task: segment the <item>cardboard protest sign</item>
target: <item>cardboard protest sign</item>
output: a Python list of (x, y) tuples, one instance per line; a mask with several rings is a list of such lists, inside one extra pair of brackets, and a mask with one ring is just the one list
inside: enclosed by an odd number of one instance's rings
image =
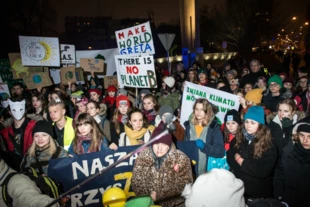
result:
[(22, 63), (23, 66), (55, 66), (59, 67), (60, 65), (60, 54), (59, 43), (58, 38), (45, 37), (25, 36), (19, 36), (20, 49), (21, 53)]
[(8, 54), (12, 70), (12, 73), (13, 79), (21, 79), (25, 76), (36, 73), (44, 72), (48, 71), (48, 68), (46, 67), (30, 67), (24, 66), (22, 65), (21, 54), (19, 53), (10, 53)]
[[(9, 99), (10, 95), (10, 91), (8, 85), (5, 83), (0, 83), (0, 93), (1, 97), (8, 97)], [(3, 95), (4, 94), (6, 95)]]
[[(105, 150), (98, 152), (79, 155), (72, 157), (57, 159), (52, 159), (49, 161), (48, 174), (51, 178), (61, 183), (65, 192), (77, 185), (89, 177), (95, 174), (135, 150), (139, 146), (129, 146), (127, 147), (119, 147), (118, 150)], [(136, 158), (139, 156), (136, 154), (127, 159), (94, 180), (84, 185), (79, 189), (70, 195), (71, 207), (87, 206), (91, 207), (102, 206), (102, 196), (106, 190), (112, 187), (118, 187), (124, 190), (127, 197), (135, 196), (135, 194), (131, 188), (131, 184), (132, 172)], [(194, 141), (188, 142), (184, 141), (184, 142), (177, 143), (178, 148), (182, 151), (189, 157), (191, 161), (198, 163), (198, 149)]]
[(125, 29), (117, 31), (115, 33), (116, 38), (119, 51), (120, 55), (133, 54), (139, 54), (144, 53), (151, 54), (155, 54), (155, 47), (154, 47), (152, 34), (150, 25), (149, 21), (145, 23), (141, 24)]
[(80, 68), (75, 68), (76, 82), (79, 82), (83, 84), (85, 83), (84, 79), (85, 81), (84, 75), (83, 68), (79, 67)]
[(76, 81), (75, 66), (68, 66), (70, 67), (65, 67), (60, 69), (60, 73), (61, 81), (62, 84), (68, 84), (68, 82), (75, 83), (73, 82), (77, 82)]
[(26, 76), (23, 78), (24, 82), (26, 85), (28, 89), (34, 89), (39, 87), (43, 87), (50, 86), (53, 84), (50, 78), (48, 73), (46, 72), (42, 73), (33, 74)]
[(75, 55), (75, 45), (64, 44), (60, 44), (60, 54), (61, 64), (74, 64), (74, 66), (76, 62)]
[(221, 123), (223, 123), (226, 112), (230, 110), (230, 109), (234, 109), (238, 110), (239, 108), (239, 96), (218, 90), (211, 88), (195, 84), (188, 82), (187, 81), (184, 87), (182, 103), (181, 118), (180, 123), (184, 124), (183, 123), (188, 120), (193, 111), (192, 108), (194, 104), (196, 99), (200, 98), (204, 98), (206, 99), (211, 103), (218, 107), (218, 111), (219, 111), (216, 115), (216, 116)]
[(124, 86), (140, 88), (156, 88), (157, 86), (156, 73), (155, 74), (154, 61), (153, 56), (146, 55), (142, 56), (136, 57), (125, 55), (118, 55), (116, 56), (115, 57), (115, 62), (117, 69), (118, 82)]
[(113, 85), (117, 87), (118, 89), (118, 83), (117, 76), (104, 76), (104, 88), (106, 89), (109, 87), (107, 86)]
[(96, 72), (103, 72), (104, 70), (104, 61), (102, 59), (88, 58), (81, 58), (80, 61), (80, 66), (84, 69), (85, 73), (86, 71), (89, 72), (93, 71)]

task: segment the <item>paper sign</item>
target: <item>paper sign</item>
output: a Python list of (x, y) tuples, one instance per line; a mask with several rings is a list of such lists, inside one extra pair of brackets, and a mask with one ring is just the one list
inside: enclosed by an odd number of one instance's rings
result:
[(98, 72), (103, 72), (104, 70), (104, 61), (102, 59), (86, 58), (81, 58), (80, 61), (80, 66), (84, 69), (85, 73), (86, 71), (91, 72), (91, 71)]
[(62, 84), (68, 84), (68, 82), (75, 83), (73, 82), (77, 82), (76, 81), (75, 66), (68, 66), (70, 67), (65, 67), (60, 69), (60, 73), (61, 81)]
[(22, 63), (23, 66), (55, 66), (59, 67), (60, 65), (60, 56), (59, 43), (58, 38), (43, 37), (25, 36), (19, 36), (20, 49), (21, 53)]
[(74, 66), (76, 62), (75, 59), (75, 45), (73, 45), (61, 44), (60, 47), (61, 48), (60, 52), (61, 58), (60, 56), (61, 60), (61, 64), (74, 64)]
[(84, 75), (83, 68), (80, 67), (75, 69), (76, 81), (79, 82), (84, 82), (85, 78), (84, 80)]
[(117, 76), (104, 76), (104, 88), (107, 89), (108, 87), (108, 86), (112, 85), (118, 88), (118, 83)]
[(40, 73), (29, 75), (23, 78), (24, 82), (26, 85), (28, 89), (34, 89), (39, 87), (43, 87), (50, 86), (53, 84), (50, 78), (48, 73), (46, 72), (42, 73)]
[(125, 55), (118, 55), (116, 56), (115, 57), (115, 61), (117, 69), (118, 82), (124, 86), (140, 88), (156, 88), (157, 86), (156, 73), (155, 74), (154, 61), (153, 56), (146, 55), (142, 56), (136, 57)]
[[(6, 97), (10, 97), (10, 91), (8, 85), (5, 83), (0, 83), (0, 91), (1, 97), (5, 97), (6, 95)], [(3, 95), (3, 94), (7, 94), (4, 96)]]
[(196, 99), (200, 98), (204, 98), (206, 99), (211, 103), (218, 107), (218, 111), (219, 111), (216, 115), (216, 116), (222, 124), (223, 124), (225, 115), (230, 109), (234, 109), (238, 110), (239, 108), (239, 96), (225, 92), (215, 89), (199, 85), (191, 83), (186, 81), (186, 83), (184, 87), (182, 103), (181, 118), (180, 123), (183, 125), (185, 121), (187, 121), (192, 113), (193, 111), (192, 109)]
[(150, 24), (151, 23), (148, 22), (138, 25), (125, 29), (117, 31), (115, 33), (116, 38), (119, 51), (120, 55), (133, 54), (139, 54), (143, 53), (150, 54), (155, 54), (155, 49), (154, 47), (152, 34)]

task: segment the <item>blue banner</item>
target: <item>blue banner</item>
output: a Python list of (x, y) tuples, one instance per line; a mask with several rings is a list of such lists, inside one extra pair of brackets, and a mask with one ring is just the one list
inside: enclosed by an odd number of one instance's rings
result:
[[(88, 177), (97, 173), (101, 170), (125, 156), (139, 147), (140, 146), (132, 146), (128, 147), (119, 147), (118, 151), (110, 150), (76, 156), (72, 158), (70, 157), (51, 160), (49, 161), (48, 175), (62, 184), (64, 188), (64, 192), (79, 184)], [(111, 187), (119, 187), (123, 189), (128, 197), (135, 196), (131, 189), (131, 180), (134, 163), (138, 155), (134, 155), (109, 171), (83, 186), (82, 188), (70, 195), (71, 199), (71, 207), (89, 206), (92, 207), (98, 206), (102, 207), (102, 196), (105, 190)], [(194, 142), (178, 142), (177, 147), (187, 155), (193, 163), (198, 163), (198, 150)], [(195, 170), (197, 173), (197, 165), (195, 165)]]

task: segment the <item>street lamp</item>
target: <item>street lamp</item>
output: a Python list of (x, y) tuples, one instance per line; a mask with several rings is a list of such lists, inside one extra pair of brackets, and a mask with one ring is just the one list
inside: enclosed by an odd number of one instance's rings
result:
[(295, 15), (292, 19), (292, 20), (296, 20), (297, 19)]
[(284, 29), (280, 30), (283, 32), (284, 32)]
[(308, 25), (310, 23), (306, 22), (305, 21), (305, 25)]

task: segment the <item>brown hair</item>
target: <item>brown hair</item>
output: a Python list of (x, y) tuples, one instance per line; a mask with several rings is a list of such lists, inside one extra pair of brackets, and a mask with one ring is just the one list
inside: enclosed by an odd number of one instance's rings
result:
[(84, 124), (89, 124), (92, 126), (92, 130), (91, 131), (92, 137), (91, 144), (89, 150), (93, 152), (95, 151), (99, 151), (99, 148), (103, 138), (103, 134), (101, 132), (99, 127), (96, 122), (89, 114), (85, 113), (82, 113), (77, 117), (76, 122), (74, 127), (75, 131), (75, 137), (73, 141), (73, 146), (74, 152), (78, 154), (80, 152), (77, 152), (78, 138), (78, 126)]
[[(242, 139), (243, 134), (242, 133), (242, 129), (240, 124), (238, 124), (238, 127), (235, 134), (234, 135), (237, 141), (239, 138), (239, 140)], [(228, 130), (225, 122), (224, 132), (223, 130), (224, 140), (224, 142), (228, 143), (229, 141), (229, 134), (231, 134)]]
[(131, 123), (130, 125), (129, 120), (131, 120), (131, 118), (132, 114), (137, 113), (141, 113), (141, 114), (143, 118), (143, 124), (142, 128), (148, 128), (149, 126), (148, 120), (147, 119), (141, 110), (135, 107), (131, 109), (128, 114), (128, 123), (127, 121), (126, 126), (130, 128), (131, 129), (133, 129)]
[(58, 105), (62, 107), (64, 109), (65, 109), (65, 105), (64, 101), (60, 99), (55, 99), (57, 100), (51, 99), (53, 100), (49, 102), (48, 107), (49, 109), (49, 107), (58, 106)]
[[(205, 117), (203, 121), (202, 122), (202, 126), (204, 127), (210, 124), (210, 123), (213, 119), (215, 115), (213, 109), (212, 105), (210, 104), (208, 100), (203, 98), (199, 98), (198, 100), (197, 98), (193, 106), (193, 113), (195, 113), (195, 109), (197, 104), (201, 104), (203, 105), (203, 109), (205, 113)], [(194, 114), (193, 115), (190, 121), (194, 125), (198, 125), (198, 123)]]
[[(270, 131), (268, 127), (259, 123), (259, 126), (257, 132), (255, 133), (256, 137), (253, 141), (254, 143), (254, 150), (253, 154), (254, 158), (260, 158), (265, 151), (272, 147), (272, 136)], [(234, 147), (237, 149), (240, 147), (242, 141), (245, 139), (244, 136), (240, 136), (242, 137), (236, 137), (236, 143)], [(242, 126), (243, 129), (244, 125), (244, 123)]]
[(289, 108), (293, 111), (291, 112), (296, 112), (297, 108), (295, 101), (294, 101), (291, 99), (285, 99), (280, 102), (279, 103), (277, 106), (277, 110), (279, 110), (279, 106), (282, 104), (285, 104), (289, 106)]
[(33, 94), (32, 97), (32, 98), (36, 97), (42, 104), (42, 109), (43, 111), (46, 107), (46, 102), (45, 98), (43, 94), (39, 92), (37, 92)]
[(143, 101), (145, 99), (151, 99), (151, 100), (154, 104), (154, 110), (157, 111), (159, 110), (159, 104), (157, 100), (153, 94), (147, 94), (143, 97)]
[(189, 77), (189, 73), (192, 72), (194, 73), (194, 79), (192, 83), (196, 83), (198, 79), (197, 80), (197, 75), (196, 71), (192, 68), (190, 69), (189, 69), (187, 77), (187, 80), (190, 81)]
[[(114, 113), (111, 120), (113, 121), (110, 121), (114, 124), (115, 128), (117, 134), (120, 134), (120, 127), (119, 123), (118, 118), (120, 114), (118, 109), (117, 107), (114, 111)], [(128, 111), (130, 111), (129, 105), (128, 107), (127, 113), (128, 115)]]

